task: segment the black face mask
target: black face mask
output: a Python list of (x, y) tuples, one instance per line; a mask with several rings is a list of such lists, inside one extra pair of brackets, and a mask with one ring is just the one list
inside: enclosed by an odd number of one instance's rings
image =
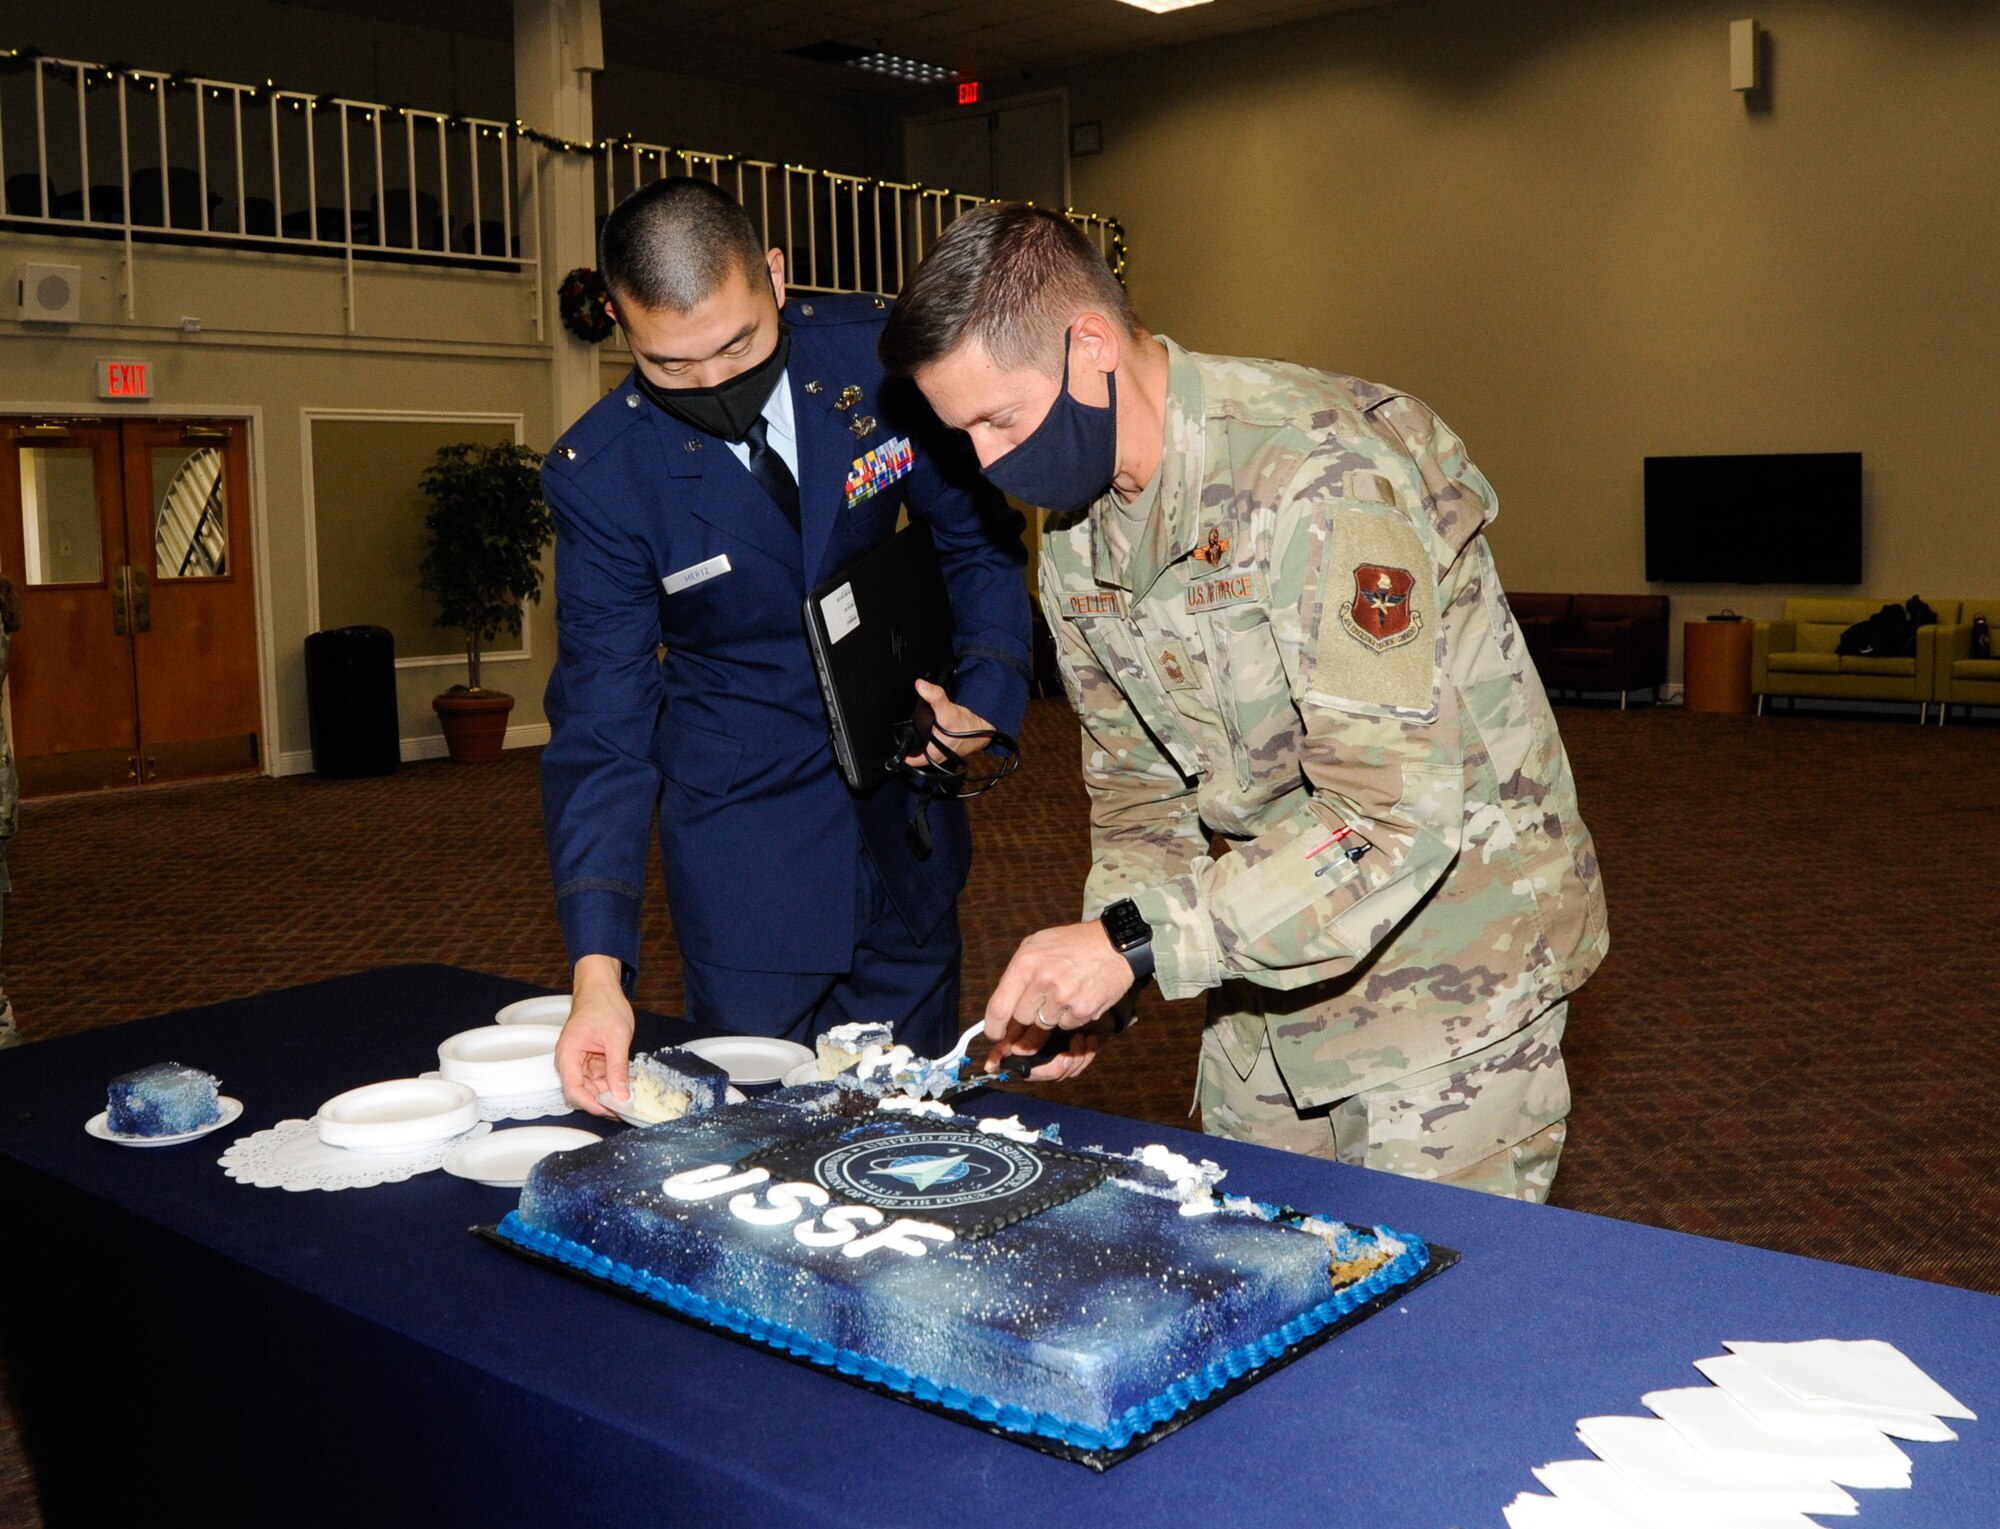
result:
[(1059, 390), (1047, 415), (1032, 434), (983, 469), (986, 480), (1021, 502), (1059, 514), (1069, 514), (1086, 507), (1107, 490), (1117, 470), (1115, 374), (1106, 374), (1108, 397), (1106, 406), (1086, 406), (1069, 393), (1070, 339), (1066, 334), (1064, 363)]
[(791, 340), (790, 326), (780, 317), (776, 344), (769, 358), (722, 383), (710, 387), (662, 388), (652, 383), (636, 365), (633, 373), (636, 386), (647, 398), (670, 415), (710, 435), (733, 443), (742, 441), (763, 410), (786, 368)]

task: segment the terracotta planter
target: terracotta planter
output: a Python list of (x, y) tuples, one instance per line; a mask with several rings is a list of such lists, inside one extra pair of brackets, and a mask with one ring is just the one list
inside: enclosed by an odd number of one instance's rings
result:
[(499, 757), (503, 749), (509, 715), (515, 700), (510, 694), (486, 690), (443, 693), (433, 699), (433, 708), (440, 719), (452, 762), (462, 764), (491, 762)]

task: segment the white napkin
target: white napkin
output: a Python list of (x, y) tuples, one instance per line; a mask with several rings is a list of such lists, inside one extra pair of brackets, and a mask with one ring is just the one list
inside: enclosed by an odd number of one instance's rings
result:
[(1820, 1420), (1812, 1433), (1787, 1433), (1765, 1426), (1726, 1392), (1714, 1386), (1655, 1391), (1640, 1398), (1647, 1407), (1672, 1426), (1700, 1453), (1731, 1469), (1778, 1479), (1818, 1474), (1846, 1486), (1869, 1488), (1908, 1488), (1911, 1482), (1911, 1459), (1872, 1426), (1836, 1419)]
[(1669, 1423), (1653, 1418), (1605, 1416), (1581, 1419), (1576, 1430), (1582, 1442), (1641, 1491), (1671, 1499), (1669, 1506), (1708, 1519), (1748, 1512), (1752, 1517), (1775, 1508), (1804, 1513), (1854, 1515), (1860, 1507), (1855, 1499), (1823, 1475), (1804, 1470), (1793, 1476), (1751, 1475), (1697, 1451)]
[(1590, 1529), (1822, 1529), (1802, 1514), (1779, 1507), (1725, 1517), (1709, 1507), (1675, 1504), (1669, 1495), (1650, 1495), (1640, 1492), (1610, 1464), (1594, 1459), (1552, 1462), (1533, 1470), (1537, 1480), (1560, 1500), (1585, 1512)]
[(1785, 1387), (1741, 1354), (1696, 1359), (1694, 1367), (1772, 1430), (1792, 1434), (1814, 1435), (1828, 1421), (1856, 1422), (1893, 1437), (1924, 1442), (1955, 1441), (1957, 1433), (1933, 1414), (1867, 1404), (1806, 1400)]
[(1509, 1529), (1648, 1529), (1629, 1519), (1608, 1517), (1594, 1505), (1523, 1492), (1512, 1503), (1503, 1508), (1503, 1514)]
[(1881, 1340), (1827, 1340), (1785, 1343), (1725, 1341), (1726, 1348), (1808, 1403), (1860, 1404), (1935, 1416), (1973, 1420), (1977, 1417), (1892, 1344)]

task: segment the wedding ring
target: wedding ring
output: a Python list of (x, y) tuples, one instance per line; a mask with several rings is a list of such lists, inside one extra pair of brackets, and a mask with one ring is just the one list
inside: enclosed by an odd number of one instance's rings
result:
[(1036, 1017), (1036, 1023), (1038, 1027), (1045, 1028), (1054, 1028), (1046, 1018), (1043, 1007), (1038, 1005)]

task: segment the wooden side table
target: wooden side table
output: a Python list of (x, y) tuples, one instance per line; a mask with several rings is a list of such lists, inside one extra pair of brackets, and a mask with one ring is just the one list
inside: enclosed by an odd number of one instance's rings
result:
[(1685, 710), (1716, 713), (1750, 713), (1753, 709), (1751, 674), (1754, 623), (1748, 619), (1739, 621), (1689, 621), (1684, 623), (1683, 702)]

